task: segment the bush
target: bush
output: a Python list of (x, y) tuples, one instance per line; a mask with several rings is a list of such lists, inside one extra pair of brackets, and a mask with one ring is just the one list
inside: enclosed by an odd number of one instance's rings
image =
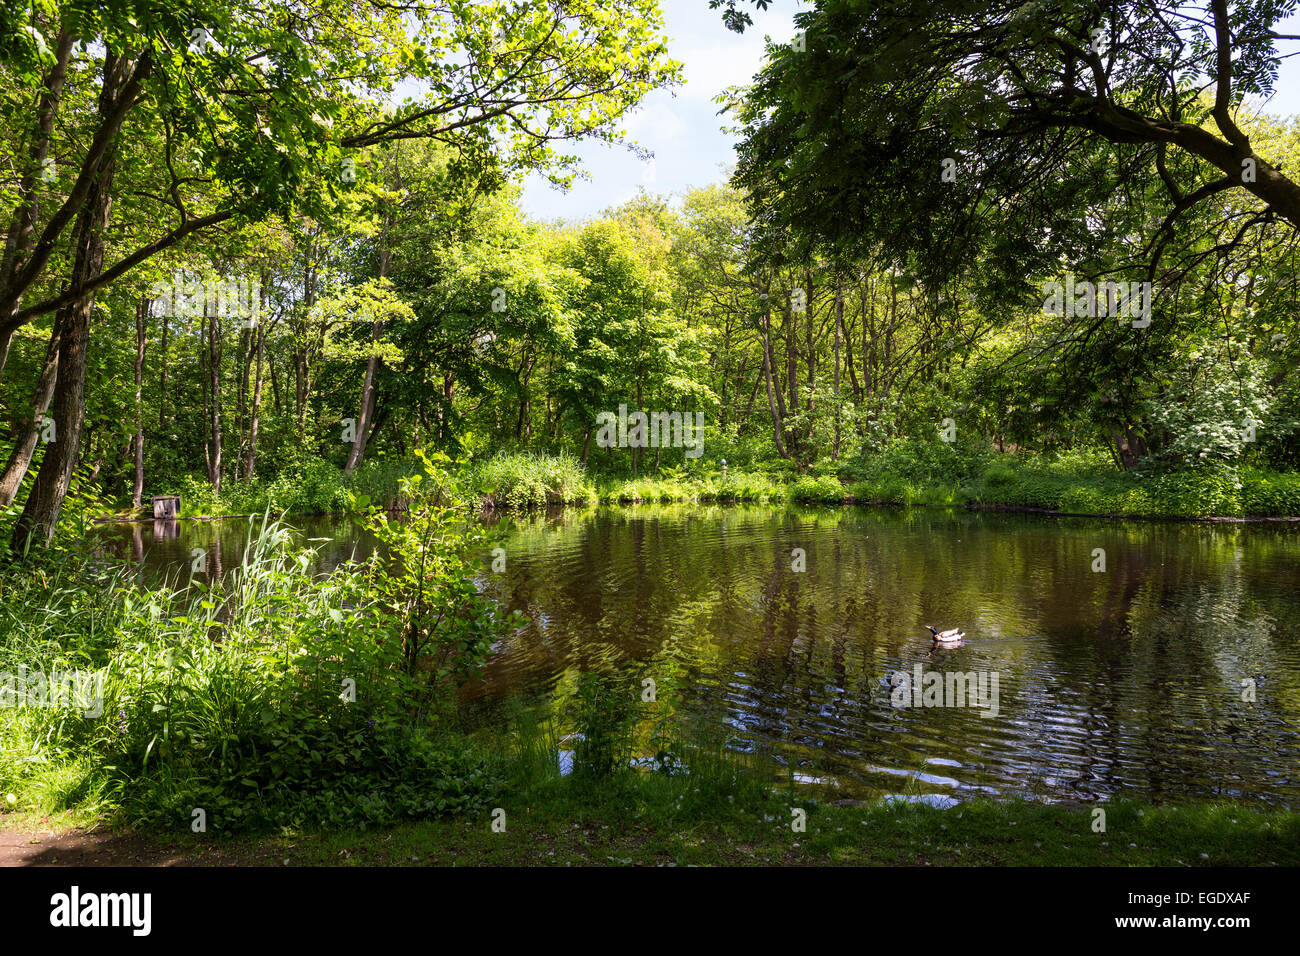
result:
[(442, 714), (460, 683), (480, 667), (490, 646), (519, 622), (499, 615), (472, 580), (487, 534), (466, 519), (472, 506), (437, 460), (404, 488), (412, 504), (410, 521), (394, 525), (359, 499), (364, 521), (382, 544), (363, 567), (342, 567), (326, 578), (316, 578), (310, 552), (289, 550), (287, 530), (264, 519), (235, 570), (212, 592), (194, 582), (186, 592), (134, 584), (130, 568), (110, 571), (68, 554), (38, 575), (22, 572), (0, 576), (0, 603), (22, 611), (0, 619), (0, 671), (79, 671), (99, 687), (95, 707), (0, 707), (0, 786), (19, 797), (19, 807), (47, 812), (87, 805), (117, 807), (129, 822), (188, 827), (197, 807), (213, 830), (259, 829), (272, 826), (363, 825), (479, 808), (497, 787), (495, 765), (443, 727)]
[(832, 475), (817, 477), (807, 475), (794, 482), (789, 489), (789, 498), (793, 500), (838, 503), (843, 501), (846, 495), (846, 489), (837, 478)]
[(701, 500), (758, 502), (767, 501), (781, 501), (786, 498), (787, 490), (784, 483), (765, 474), (757, 472), (743, 472), (729, 469), (725, 477), (717, 476), (706, 481), (701, 490)]
[(866, 454), (855, 462), (846, 465), (844, 472), (851, 479), (877, 481), (892, 477), (914, 486), (932, 484), (955, 486), (972, 480), (982, 472), (989, 458), (988, 447), (982, 444), (967, 442), (944, 442), (937, 435), (930, 439), (897, 439), (875, 454)]
[(577, 458), (566, 454), (557, 456), (512, 453), (499, 455), (470, 467), (470, 480), (475, 488), (496, 507), (517, 508), (594, 500), (595, 494), (588, 484), (581, 464)]
[(1255, 516), (1300, 516), (1300, 473), (1270, 473), (1251, 467), (1242, 468), (1240, 477), (1241, 485), (1240, 495), (1243, 514)]
[(1189, 517), (1208, 516), (1239, 516), (1242, 512), (1235, 470), (1225, 469), (1211, 472), (1178, 471), (1161, 474), (1142, 480), (1160, 515)]
[(1016, 471), (1005, 463), (999, 462), (991, 465), (985, 469), (983, 476), (984, 483), (991, 487), (1006, 487), (1016, 480)]

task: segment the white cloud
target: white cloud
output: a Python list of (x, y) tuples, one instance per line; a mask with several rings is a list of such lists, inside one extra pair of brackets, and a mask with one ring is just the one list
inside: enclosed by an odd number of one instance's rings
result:
[(686, 82), (680, 94), (684, 97), (710, 99), (726, 87), (748, 83), (763, 64), (764, 44), (761, 36), (746, 36), (736, 36), (735, 45), (717, 45), (682, 51), (673, 50), (673, 55), (683, 62)]
[(689, 131), (686, 123), (676, 107), (672, 95), (660, 91), (648, 97), (641, 108), (625, 118), (624, 127), (629, 138), (643, 143), (652, 139), (664, 142), (688, 135)]

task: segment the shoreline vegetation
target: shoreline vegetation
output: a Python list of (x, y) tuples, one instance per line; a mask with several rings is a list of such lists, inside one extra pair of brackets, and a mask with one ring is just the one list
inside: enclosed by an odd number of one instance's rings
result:
[[(921, 470), (893, 455), (873, 464), (820, 465), (801, 475), (771, 468), (769, 463), (723, 470), (715, 463), (703, 463), (689, 471), (681, 465), (638, 478), (592, 473), (570, 455), (504, 454), (460, 466), (463, 478), (482, 509), (504, 511), (553, 506), (694, 502), (944, 507), (1072, 517), (1240, 522), (1300, 522), (1300, 473), (1275, 472), (1248, 465), (1215, 470), (1143, 473), (1118, 471), (1106, 461), (1084, 456), (1064, 456), (1053, 459), (986, 452), (964, 457), (954, 451), (947, 460)], [(385, 462), (348, 476), (322, 462), (307, 471), (302, 482), (247, 482), (229, 485), (217, 496), (197, 478), (182, 481), (182, 518), (203, 520), (271, 514), (309, 516), (347, 513), (347, 494), (357, 492), (395, 512), (406, 507), (391, 474), (411, 464)], [(147, 509), (98, 516), (96, 521), (149, 519)]]
[[(1046, 517), (1155, 521), (1246, 523), (1300, 523), (1300, 516), (1178, 516), (1056, 511), (1051, 509), (1009, 505), (967, 503), (959, 505), (918, 502), (901, 503), (882, 500), (858, 500), (849, 496), (839, 501), (821, 501), (809, 499), (786, 499), (787, 503), (879, 507), (963, 508), (967, 510), (1003, 513), (1040, 515)], [(524, 508), (608, 505), (678, 504), (685, 503), (739, 504), (756, 502), (744, 499), (708, 499), (695, 497), (648, 499), (623, 499), (607, 501), (577, 501), (528, 506)], [(263, 517), (256, 512), (207, 515), (192, 515), (170, 520), (208, 522), (239, 519), (248, 520)], [(141, 522), (155, 520), (147, 514), (105, 516), (93, 519), (96, 524)], [(278, 517), (345, 517), (356, 513), (347, 511), (277, 512)], [(483, 511), (520, 510), (505, 506), (498, 507), (493, 503), (483, 503)]]

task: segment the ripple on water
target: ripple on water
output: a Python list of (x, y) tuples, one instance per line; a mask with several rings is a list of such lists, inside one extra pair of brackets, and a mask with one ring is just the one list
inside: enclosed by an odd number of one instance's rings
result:
[[(655, 679), (672, 711), (694, 728), (725, 729), (730, 747), (780, 775), (787, 766), (849, 797), (873, 797), (899, 789), (899, 780), (960, 794), (988, 793), (1059, 799), (1129, 796), (1148, 799), (1233, 797), (1284, 806), (1300, 807), (1300, 624), (1300, 590), (1294, 586), (1300, 543), (1296, 529), (1080, 521), (923, 509), (720, 507), (703, 505), (621, 508), (512, 517), (505, 545), (510, 558), (506, 572), (481, 576), (484, 590), (531, 621), (498, 644), (482, 678), (465, 691), (466, 698), (489, 703), (517, 695), (544, 702), (572, 693), (576, 673), (589, 670)], [(893, 708), (886, 674), (919, 665), (928, 670), (998, 673), (998, 715), (982, 716), (973, 708)], [(241, 554), (245, 532), (232, 523), (181, 522), (180, 535), (135, 549), (130, 525), (97, 530), (106, 546), (142, 559), (157, 576), (174, 569), (194, 547), (220, 544), (223, 555)], [(923, 624), (963, 626), (968, 645), (930, 658)], [(332, 554), (356, 553), (346, 521), (303, 522), (304, 536), (332, 538)], [(1086, 574), (1096, 547), (1105, 547), (1110, 574)], [(1241, 678), (1259, 680), (1255, 702), (1241, 701)], [(795, 547), (805, 549), (805, 571), (790, 567)]]

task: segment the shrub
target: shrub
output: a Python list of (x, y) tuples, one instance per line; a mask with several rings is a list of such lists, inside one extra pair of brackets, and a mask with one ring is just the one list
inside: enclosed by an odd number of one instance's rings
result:
[(971, 480), (981, 473), (988, 460), (988, 451), (985, 445), (967, 442), (943, 442), (937, 435), (930, 439), (897, 439), (875, 454), (866, 454), (858, 461), (847, 464), (843, 472), (852, 479), (870, 480), (894, 477), (912, 485), (941, 484), (955, 486)]
[(1189, 517), (1208, 516), (1237, 516), (1242, 511), (1235, 469), (1230, 468), (1212, 472), (1177, 471), (1157, 475), (1142, 480), (1161, 515)]
[(235, 570), (210, 592), (197, 582), (182, 592), (133, 584), (129, 569), (109, 571), (71, 555), (42, 572), (0, 575), (0, 602), (22, 612), (0, 619), (0, 671), (81, 671), (100, 683), (96, 715), (68, 707), (0, 707), (0, 782), (25, 807), (44, 811), (111, 803), (131, 822), (187, 827), (199, 807), (214, 831), (314, 825), (363, 825), (479, 808), (496, 787), (496, 765), (443, 727), (441, 712), (465, 677), (479, 669), (492, 642), (519, 622), (499, 616), (472, 580), (487, 534), (466, 520), (472, 507), (439, 459), (404, 489), (412, 502), (411, 520), (394, 526), (362, 499), (355, 502), (382, 545), (363, 567), (342, 567), (324, 579), (314, 576), (311, 552), (290, 550), (287, 530), (265, 518)]
[(1241, 483), (1240, 495), (1243, 514), (1255, 516), (1300, 516), (1300, 473), (1271, 473), (1251, 467), (1242, 468), (1240, 477)]
[(985, 469), (983, 476), (984, 483), (991, 487), (1004, 487), (1014, 482), (1016, 478), (1016, 471), (1004, 462), (997, 462)]
[(842, 502), (846, 495), (846, 490), (839, 480), (832, 475), (817, 477), (807, 475), (796, 480), (789, 489), (789, 498), (796, 501)]
[(575, 457), (566, 454), (557, 456), (512, 453), (500, 455), (476, 464), (470, 468), (470, 480), (475, 488), (496, 506), (514, 508), (563, 503), (575, 503), (592, 499), (596, 496), (587, 483), (581, 463)]

